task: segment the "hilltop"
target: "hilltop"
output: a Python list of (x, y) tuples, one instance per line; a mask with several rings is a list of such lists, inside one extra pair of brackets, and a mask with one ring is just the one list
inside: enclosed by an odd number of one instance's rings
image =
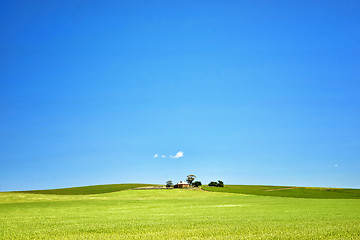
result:
[(203, 186), (202, 188), (207, 191), (220, 192), (255, 195), (266, 196), (288, 197), (297, 198), (305, 198), (328, 199), (360, 199), (360, 189), (334, 188), (305, 187), (287, 186), (278, 186), (256, 185), (226, 185), (223, 187), (213, 187)]
[(22, 193), (47, 194), (62, 195), (82, 195), (97, 194), (115, 192), (119, 191), (132, 189), (140, 187), (150, 186), (154, 186), (154, 184), (144, 184), (134, 183), (130, 183), (128, 184), (115, 184), (99, 185), (85, 186), (79, 187), (65, 188), (55, 189), (37, 190), (21, 191), (17, 191), (15, 192)]
[[(225, 187), (216, 187), (202, 186), (202, 189), (206, 191), (217, 192), (221, 192), (252, 195), (284, 197), (301, 198), (331, 199), (360, 199), (360, 189), (334, 188), (305, 187), (287, 186), (250, 185), (225, 185)], [(18, 193), (52, 194), (57, 195), (79, 195), (100, 194), (147, 187), (156, 186), (161, 186), (154, 184), (142, 184), (133, 183), (129, 184), (119, 184), (97, 185), (68, 188), (24, 191), (18, 191)]]

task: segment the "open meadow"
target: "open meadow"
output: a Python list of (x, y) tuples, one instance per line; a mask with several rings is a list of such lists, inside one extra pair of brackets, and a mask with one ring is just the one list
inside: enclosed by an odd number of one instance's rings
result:
[[(214, 192), (184, 189), (136, 190), (126, 190), (114, 192), (90, 194), (94, 187), (89, 192), (83, 191), (81, 195), (59, 195), (56, 191), (43, 193), (7, 192), (0, 193), (0, 239), (360, 239), (360, 199), (333, 199), (299, 198), (251, 195), (223, 192)], [(101, 193), (101, 189), (109, 186), (96, 186)]]

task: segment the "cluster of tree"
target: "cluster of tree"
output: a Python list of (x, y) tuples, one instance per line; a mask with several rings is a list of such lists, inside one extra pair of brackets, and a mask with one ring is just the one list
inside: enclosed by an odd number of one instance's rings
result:
[[(188, 175), (186, 181), (190, 186), (199, 187), (202, 185), (201, 181), (197, 181), (193, 182), (195, 180), (196, 176), (194, 175)], [(173, 187), (174, 185), (172, 181), (170, 180), (166, 182), (166, 187), (169, 188)]]
[(195, 175), (188, 175), (187, 178), (187, 180), (186, 180), (189, 184), (191, 186), (198, 187), (202, 186), (202, 185), (201, 181), (197, 181), (193, 182), (196, 177)]
[(224, 185), (223, 181), (218, 180), (218, 182), (211, 182), (207, 185), (209, 186), (220, 187), (224, 187)]

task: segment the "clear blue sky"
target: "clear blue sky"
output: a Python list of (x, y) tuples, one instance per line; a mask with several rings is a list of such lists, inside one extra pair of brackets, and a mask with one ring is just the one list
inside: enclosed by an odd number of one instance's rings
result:
[(0, 8), (0, 190), (43, 189), (98, 184), (135, 182), (164, 184), (168, 180), (181, 181), (189, 174), (195, 174), (204, 183), (220, 179), (227, 184), (255, 184), (348, 187), (360, 188), (360, 1), (352, 1), (191, 1), (23, 1), (1, 0)]

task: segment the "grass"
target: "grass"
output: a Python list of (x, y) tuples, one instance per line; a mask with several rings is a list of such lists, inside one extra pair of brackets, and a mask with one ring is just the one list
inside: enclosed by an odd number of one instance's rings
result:
[(207, 191), (218, 192), (236, 193), (266, 196), (291, 197), (296, 198), (306, 198), (329, 199), (360, 199), (360, 189), (329, 188), (302, 187), (276, 186), (252, 185), (226, 185), (223, 187), (213, 187), (203, 186), (202, 188)]
[(18, 193), (28, 193), (45, 194), (66, 195), (80, 195), (97, 194), (113, 192), (141, 187), (150, 186), (154, 186), (150, 184), (109, 184), (107, 185), (97, 185), (80, 187), (68, 188), (55, 189), (41, 190), (21, 191)]
[(162, 190), (136, 190), (104, 193), (89, 195), (61, 195), (17, 192), (13, 193), (0, 193), (0, 239), (360, 239), (360, 199), (327, 199), (293, 198), (249, 195), (219, 192), (210, 192), (180, 189)]

